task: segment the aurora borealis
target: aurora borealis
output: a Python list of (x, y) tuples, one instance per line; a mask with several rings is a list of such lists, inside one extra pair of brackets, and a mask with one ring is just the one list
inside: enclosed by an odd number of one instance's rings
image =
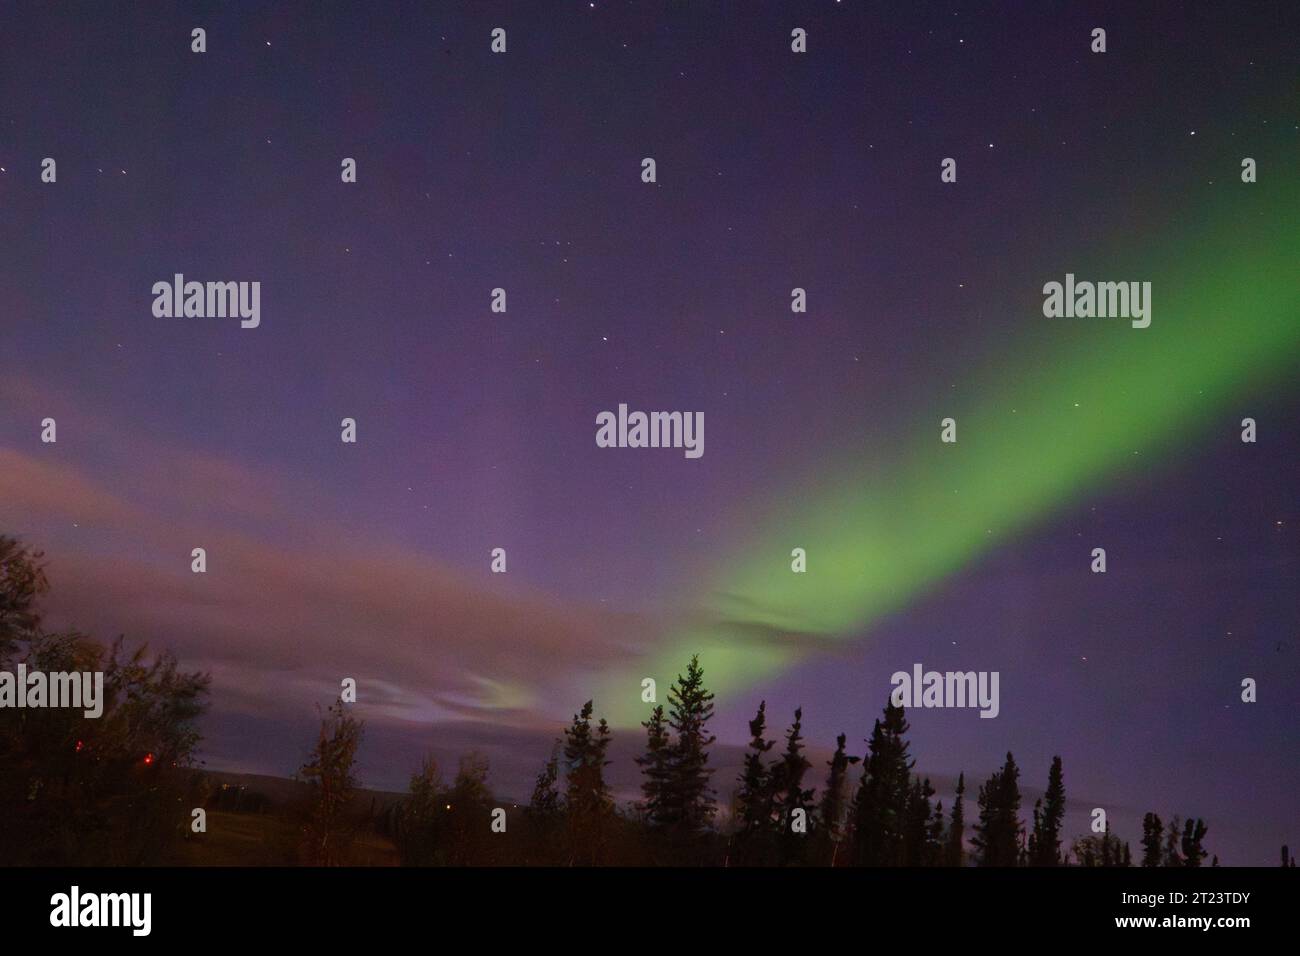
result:
[[(168, 647), (214, 677), (202, 753), (213, 769), (288, 776), (344, 676), (358, 681), (364, 784), (401, 791), (427, 752), (448, 767), (471, 748), (487, 754), (499, 793), (524, 798), (560, 729), (587, 698), (616, 729), (611, 774), (623, 797), (635, 793), (644, 677), (665, 688), (698, 652), (717, 705), (716, 791), (727, 803), (754, 708), (765, 699), (774, 731), (801, 705), (816, 772), (841, 731), (859, 754), (898, 669), (1001, 671), (999, 716), (937, 710), (911, 713), (913, 753), (945, 799), (959, 772), (980, 780), (1014, 749), (1029, 797), (1061, 754), (1076, 832), (1099, 804), (1131, 838), (1145, 810), (1205, 816), (1224, 862), (1269, 862), (1294, 832), (1300, 635), (1300, 163), (1294, 3), (1239, 11), (1174, 3), (883, 5), (825, 0), (782, 4), (485, 2), (472, 4), (250, 5), (152, 10), (121, 5), (0, 15), (7, 50), (0, 79), (0, 526), (48, 553), (51, 623)], [(708, 421), (707, 451), (597, 446), (596, 415), (622, 407), (697, 412)], [(1151, 283), (1153, 322), (1043, 315), (1043, 285), (1064, 278)], [(154, 314), (152, 287), (175, 277), (259, 283), (259, 322)], [(506, 25), (510, 52), (490, 53), (489, 30)], [(202, 20), (209, 50), (191, 54), (188, 31)], [(1238, 699), (1245, 676), (1261, 681), (1258, 704)], [(808, 53), (790, 52), (791, 25), (807, 29)], [(1090, 54), (1088, 32), (1101, 24), (1110, 49)], [(58, 419), (58, 444), (39, 441), (44, 418)], [(208, 572), (190, 573), (193, 547), (207, 549)], [(791, 573), (791, 549), (806, 549), (807, 573)], [(1096, 547), (1107, 550), (1107, 574), (1088, 570)], [(59, 181), (41, 182), (41, 159), (53, 156)], [(1258, 421), (1257, 443), (1239, 440), (1245, 417)], [(1241, 181), (1242, 158), (1257, 160), (1258, 182)], [(342, 158), (356, 159), (356, 183), (339, 180)], [(339, 442), (342, 419), (355, 420), (357, 443)], [(791, 312), (793, 288), (807, 290), (807, 313)], [(657, 160), (658, 182), (641, 181), (643, 158)], [(509, 553), (508, 574), (490, 569), (496, 548)]]
[[(1122, 323), (1096, 332), (1083, 348), (1024, 350), (1005, 359), (1016, 379), (996, 384), (985, 374), (976, 402), (944, 410), (959, 423), (958, 441), (949, 447), (938, 442), (939, 424), (915, 420), (906, 450), (882, 469), (879, 462), (844, 460), (829, 470), (835, 477), (786, 494), (802, 503), (744, 544), (702, 592), (716, 618), (673, 637), (669, 651), (646, 671), (667, 683), (690, 653), (699, 652), (720, 691), (751, 686), (799, 659), (803, 646), (754, 648), (735, 638), (749, 629), (842, 637), (868, 629), (875, 619), (901, 609), (953, 572), (1079, 495), (1095, 491), (1140, 451), (1168, 458), (1215, 423), (1228, 421), (1243, 384), (1272, 384), (1294, 368), (1300, 335), (1300, 231), (1238, 198), (1225, 211), (1200, 225), (1196, 235), (1162, 235), (1150, 244), (1162, 321), (1144, 334), (1130, 335)], [(1205, 252), (1229, 227), (1228, 218), (1260, 224), (1232, 250)], [(805, 576), (789, 573), (790, 546), (804, 547), (813, 566)], [(616, 712), (630, 726), (641, 720), (641, 707)], [(1292, 191), (1281, 203), (1300, 209), (1300, 196)], [(625, 700), (611, 683), (608, 697)]]

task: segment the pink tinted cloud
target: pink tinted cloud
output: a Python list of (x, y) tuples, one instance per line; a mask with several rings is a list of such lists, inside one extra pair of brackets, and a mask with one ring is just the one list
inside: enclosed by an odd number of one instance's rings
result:
[[(563, 712), (543, 712), (542, 700), (567, 700), (591, 683), (589, 674), (617, 664), (625, 667), (649, 636), (650, 622), (600, 609), (567, 605), (486, 570), (471, 576), (407, 548), (364, 538), (321, 517), (315, 488), (298, 493), (286, 480), (269, 484), (240, 463), (152, 445), (131, 472), (133, 481), (107, 484), (67, 461), (61, 444), (25, 451), (0, 447), (0, 532), (17, 533), (48, 552), (52, 590), (47, 602), (49, 625), (77, 627), (105, 639), (119, 634), (176, 652), (187, 666), (213, 670), (214, 711), (226, 705), (248, 713), (273, 700), (299, 697), (304, 708), (335, 695), (342, 677), (355, 677), (382, 719), (428, 721), (450, 718), (549, 724)], [(190, 549), (198, 545), (207, 551), (207, 573), (192, 573)], [(228, 523), (227, 517), (266, 518), (263, 529), (256, 523)], [(183, 496), (175, 491), (174, 476), (189, 475)], [(123, 438), (118, 450), (144, 447)], [(291, 505), (312, 501), (308, 515)]]

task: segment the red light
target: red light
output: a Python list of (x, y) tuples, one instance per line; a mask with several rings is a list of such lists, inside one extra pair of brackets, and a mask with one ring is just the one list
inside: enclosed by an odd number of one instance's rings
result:
[(75, 745), (75, 751), (79, 753), (82, 751), (84, 745), (84, 741), (78, 740)]
[(145, 765), (151, 765), (154, 761), (154, 755), (151, 753), (147, 753), (144, 758), (143, 757)]

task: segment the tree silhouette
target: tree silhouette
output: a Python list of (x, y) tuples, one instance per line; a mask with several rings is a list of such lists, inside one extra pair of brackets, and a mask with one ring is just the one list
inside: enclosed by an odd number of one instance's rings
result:
[[(911, 867), (937, 865), (940, 855), (940, 844), (936, 836), (936, 814), (930, 802), (935, 793), (928, 778), (923, 779), (913, 778), (907, 794), (904, 830), (904, 847), (903, 865)], [(938, 816), (940, 835), (942, 825), (941, 816)]]
[(29, 640), (36, 635), (40, 624), (39, 600), (48, 591), (49, 585), (42, 562), (43, 552), (29, 548), (13, 537), (0, 534), (0, 662), (5, 662), (18, 642)]
[(591, 724), (594, 703), (590, 699), (574, 717), (571, 725), (565, 732), (566, 740), (564, 750), (566, 765), (566, 810), (574, 862), (590, 864), (600, 861), (604, 848), (608, 817), (613, 813), (613, 803), (604, 776), (604, 768), (610, 763), (605, 757), (611, 734), (603, 717), (593, 732)]
[(529, 804), (525, 811), (532, 858), (538, 862), (554, 862), (560, 858), (560, 825), (562, 821), (563, 804), (557, 789), (562, 742), (556, 739), (552, 747), (551, 755), (536, 778)]
[(854, 806), (854, 857), (859, 866), (899, 866), (904, 858), (903, 846), (908, 797), (909, 774), (913, 763), (908, 753), (909, 745), (905, 738), (908, 727), (903, 708), (895, 706), (891, 700), (885, 708), (884, 719), (875, 721)]
[(1162, 861), (1163, 867), (1183, 867), (1183, 860), (1179, 852), (1182, 834), (1182, 825), (1179, 816), (1175, 815), (1172, 819), (1166, 831)]
[(947, 866), (962, 867), (965, 861), (964, 838), (964, 814), (963, 799), (965, 790), (964, 772), (959, 774), (959, 779), (947, 834), (945, 860)]
[[(937, 866), (942, 866), (946, 865), (947, 846), (943, 804), (940, 799), (936, 804), (930, 819), (927, 836), (926, 865)], [(928, 777), (923, 783), (928, 786)]]
[(1060, 865), (1060, 853), (1061, 831), (1065, 810), (1065, 794), (1061, 758), (1055, 755), (1050, 768), (1048, 785), (1043, 799), (1036, 802), (1033, 815), (1034, 821), (1029, 843), (1029, 865), (1047, 867)]
[(846, 754), (846, 734), (842, 733), (837, 736), (837, 749), (828, 763), (830, 770), (818, 814), (823, 842), (829, 842), (833, 845), (829, 853), (831, 865), (834, 865), (846, 826), (845, 814), (848, 803), (848, 767), (859, 762), (860, 758)]
[(750, 740), (744, 760), (735, 802), (738, 831), (735, 838), (737, 862), (751, 865), (762, 861), (773, 810), (773, 790), (770, 770), (764, 763), (764, 757), (776, 743), (763, 737), (766, 728), (765, 705), (764, 700), (759, 706), (754, 718), (749, 721)]
[(1141, 866), (1148, 868), (1160, 867), (1162, 863), (1162, 847), (1163, 825), (1160, 817), (1153, 812), (1147, 812), (1143, 819), (1143, 837), (1142, 841), (1143, 853)]
[(1019, 812), (1021, 799), (1018, 784), (1019, 771), (1009, 751), (1004, 765), (980, 787), (978, 799), (979, 818), (972, 841), (977, 850), (979, 866), (1015, 866), (1019, 857), (1020, 839), (1023, 828), (1019, 818)]
[(1199, 867), (1207, 854), (1202, 845), (1203, 840), (1207, 831), (1207, 827), (1203, 820), (1188, 818), (1185, 822), (1181, 840), (1181, 849), (1185, 867)]
[(636, 762), (642, 767), (642, 779), (643, 806), (647, 822), (656, 827), (664, 826), (665, 800), (665, 790), (668, 784), (670, 771), (671, 743), (663, 706), (658, 704), (654, 709), (649, 720), (641, 723), (647, 732), (647, 749), (644, 755), (636, 758)]
[(1131, 865), (1131, 855), (1128, 846), (1111, 833), (1109, 822), (1107, 822), (1103, 833), (1076, 839), (1072, 846), (1072, 851), (1081, 867), (1126, 867)]
[[(451, 786), (444, 784), (431, 757), (411, 776), (408, 796), (382, 815), (404, 865), (445, 865), (502, 862), (594, 863), (682, 862), (759, 864), (804, 862), (890, 866), (964, 865), (965, 775), (961, 773), (947, 824), (929, 779), (914, 775), (905, 711), (890, 701), (874, 724), (863, 759), (846, 753), (846, 734), (839, 734), (814, 824), (806, 835), (792, 832), (791, 819), (814, 804), (800, 708), (795, 710), (782, 754), (769, 764), (765, 701), (756, 710), (735, 797), (733, 852), (727, 853), (714, 824), (716, 809), (708, 765), (713, 698), (696, 655), (670, 690), (667, 707), (655, 706), (646, 722), (639, 814), (618, 812), (605, 778), (611, 730), (586, 701), (538, 775), (517, 842), (493, 839), (486, 758), (466, 754)], [(183, 672), (169, 653), (150, 658), (143, 647), (128, 653), (121, 638), (108, 648), (83, 634), (45, 632), (39, 602), (49, 588), (39, 552), (0, 534), (0, 668), (48, 672), (104, 672), (104, 716), (93, 722), (66, 708), (0, 708), (0, 864), (111, 865), (155, 863), (188, 831), (188, 809), (204, 802), (193, 765), (208, 678)], [(1011, 753), (979, 790), (979, 815), (971, 841), (981, 866), (1064, 866), (1072, 853), (1081, 866), (1130, 867), (1132, 848), (1109, 831), (1076, 839), (1067, 855), (1060, 852), (1066, 798), (1060, 756), (1053, 757), (1044, 798), (1035, 802), (1029, 831), (1020, 820), (1019, 770)], [(337, 700), (322, 717), (317, 743), (299, 771), (311, 797), (300, 819), (285, 811), (281, 821), (297, 823), (303, 861), (324, 865), (344, 864), (359, 821), (351, 809), (357, 785), (353, 771), (363, 726)], [(1162, 819), (1152, 811), (1143, 817), (1141, 866), (1204, 866), (1207, 824), (1198, 817)], [(850, 799), (848, 767), (861, 761), (863, 772)], [(1296, 865), (1287, 846), (1281, 847), (1282, 866)]]
[(702, 669), (697, 654), (690, 659), (685, 676), (679, 675), (669, 693), (668, 724), (677, 737), (670, 747), (658, 819), (680, 837), (688, 837), (708, 826), (716, 812), (716, 802), (708, 782), (713, 770), (707, 766), (708, 748), (716, 739), (707, 733), (707, 724), (713, 715), (713, 694), (704, 687)]
[(203, 781), (193, 766), (199, 738), (195, 723), (205, 708), (209, 684), (207, 675), (182, 672), (170, 652), (149, 657), (144, 645), (128, 652), (121, 637), (108, 647), (80, 632), (48, 633), (42, 626), (40, 600), (49, 589), (40, 554), (10, 537), (0, 535), (0, 670), (15, 672), (21, 662), (29, 672), (103, 673), (102, 714), (96, 719), (85, 719), (78, 709), (0, 707), (0, 863), (11, 865), (137, 865), (157, 863), (189, 833), (190, 809), (203, 803)]
[(344, 862), (346, 852), (354, 836), (354, 827), (346, 812), (356, 788), (354, 761), (363, 731), (362, 723), (345, 711), (342, 701), (335, 701), (322, 719), (318, 740), (307, 761), (300, 769), (299, 774), (311, 787), (309, 815), (304, 830), (304, 851), (309, 864), (333, 867)]
[(395, 840), (402, 863), (407, 866), (429, 866), (445, 862), (445, 856), (441, 854), (445, 840), (443, 834), (447, 817), (445, 787), (441, 779), (436, 761), (431, 756), (425, 758), (419, 771), (411, 776), (408, 795), (398, 812)]
[(495, 802), (487, 783), (489, 765), (486, 757), (473, 751), (460, 758), (457, 776), (447, 794), (447, 846), (445, 862), (449, 865), (463, 866), (472, 863), (491, 863), (493, 845), (490, 828), (490, 814)]
[(797, 811), (802, 811), (806, 827), (808, 810), (813, 798), (813, 789), (803, 789), (803, 778), (811, 765), (803, 754), (804, 746), (801, 731), (802, 708), (796, 708), (793, 722), (786, 735), (786, 749), (772, 772), (774, 800), (777, 811), (777, 824), (780, 834), (779, 845), (781, 849), (780, 860), (783, 865), (789, 865), (799, 857), (806, 844), (805, 836), (794, 832), (792, 826)]
[(559, 754), (561, 745), (558, 739), (553, 746), (552, 753), (536, 779), (528, 808), (529, 812), (536, 817), (550, 819), (558, 815), (561, 809), (561, 799), (556, 787), (558, 776)]

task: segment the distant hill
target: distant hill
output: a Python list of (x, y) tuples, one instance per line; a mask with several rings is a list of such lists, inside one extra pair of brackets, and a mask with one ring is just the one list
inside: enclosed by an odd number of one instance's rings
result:
[[(209, 770), (204, 773), (219, 788), (244, 788), (244, 798), (254, 800), (259, 798), (271, 807), (283, 807), (306, 800), (309, 792), (309, 785), (305, 782), (277, 776)], [(350, 808), (353, 812), (380, 814), (407, 797), (404, 793), (359, 788), (355, 794)]]

